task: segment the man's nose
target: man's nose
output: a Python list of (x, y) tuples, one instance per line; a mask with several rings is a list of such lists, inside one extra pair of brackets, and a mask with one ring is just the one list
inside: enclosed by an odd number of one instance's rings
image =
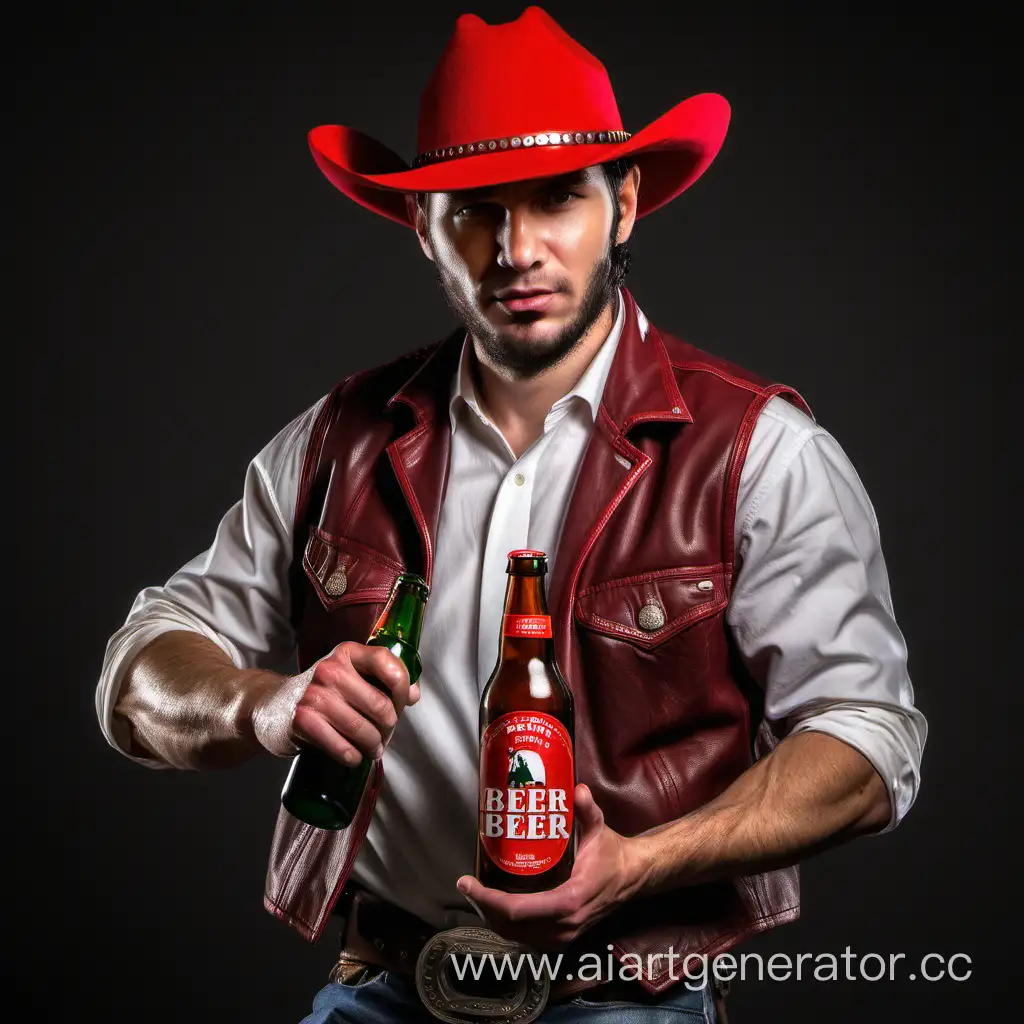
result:
[(503, 266), (518, 271), (525, 271), (542, 260), (543, 242), (537, 222), (531, 217), (528, 209), (518, 207), (506, 211), (506, 215), (499, 231), (498, 240), (500, 250), (499, 263)]

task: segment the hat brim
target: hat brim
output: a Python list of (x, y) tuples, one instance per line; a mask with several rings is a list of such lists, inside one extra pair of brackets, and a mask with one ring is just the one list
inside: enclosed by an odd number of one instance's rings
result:
[(697, 180), (719, 152), (728, 128), (731, 108), (723, 96), (707, 92), (683, 101), (620, 144), (579, 144), (525, 147), (456, 158), (412, 169), (399, 155), (366, 134), (345, 126), (327, 125), (314, 128), (308, 135), (313, 158), (323, 173), (340, 191), (364, 207), (411, 228), (404, 195), (417, 192), (455, 191), (561, 174), (624, 157), (632, 157), (640, 167), (641, 179), (637, 216), (644, 216), (669, 202)]

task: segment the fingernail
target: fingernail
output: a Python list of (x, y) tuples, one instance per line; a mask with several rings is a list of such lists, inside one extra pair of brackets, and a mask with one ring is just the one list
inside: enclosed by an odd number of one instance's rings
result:
[(465, 895), (469, 890), (469, 882), (461, 878), (457, 883), (457, 887), (460, 892)]

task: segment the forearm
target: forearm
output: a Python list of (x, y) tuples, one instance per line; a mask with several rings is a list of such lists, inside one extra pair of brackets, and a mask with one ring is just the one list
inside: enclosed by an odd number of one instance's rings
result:
[(649, 894), (680, 886), (753, 873), (792, 864), (856, 836), (881, 830), (890, 820), (890, 804), (887, 789), (871, 764), (853, 747), (824, 733), (808, 732), (785, 738), (771, 754), (757, 762), (712, 802), (674, 822), (640, 835), (633, 841), (639, 892)]
[(196, 633), (182, 630), (164, 633), (145, 646), (128, 667), (113, 714), (130, 724), (134, 753), (156, 757), (173, 766), (186, 769), (203, 769), (227, 767), (248, 759), (262, 749), (253, 726), (252, 710), (261, 693), (281, 682), (281, 676), (264, 670), (239, 670), (215, 643)]

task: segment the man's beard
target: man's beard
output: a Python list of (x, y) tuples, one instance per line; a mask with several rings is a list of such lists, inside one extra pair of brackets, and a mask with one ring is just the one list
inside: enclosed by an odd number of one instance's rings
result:
[[(543, 342), (525, 341), (507, 335), (490, 323), (481, 311), (448, 282), (440, 266), (435, 263), (438, 282), (447, 303), (472, 336), (478, 340), (485, 354), (494, 365), (504, 368), (520, 380), (532, 378), (565, 359), (577, 346), (615, 295), (617, 288), (614, 278), (614, 267), (609, 248), (593, 269), (587, 283), (582, 300), (575, 314), (561, 329), (555, 337)], [(528, 322), (525, 318), (533, 314), (519, 314)]]

